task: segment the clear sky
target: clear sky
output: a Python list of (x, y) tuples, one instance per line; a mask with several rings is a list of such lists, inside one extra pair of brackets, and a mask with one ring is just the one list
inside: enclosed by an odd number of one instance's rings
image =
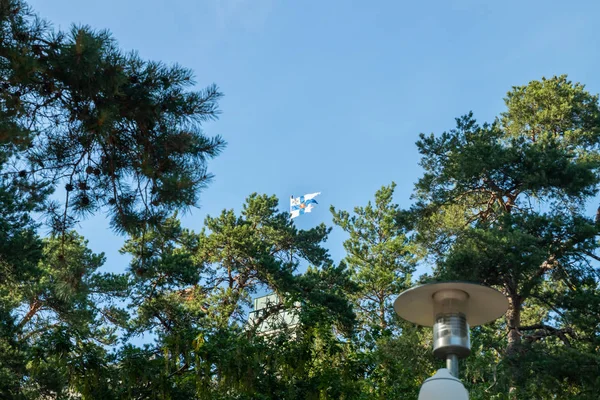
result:
[[(321, 191), (315, 210), (295, 220), (302, 229), (324, 222), (331, 226), (330, 204), (347, 210), (367, 202), (378, 188), (393, 181), (398, 184), (396, 202), (408, 208), (413, 185), (420, 173), (415, 142), (420, 132), (437, 133), (453, 128), (455, 118), (472, 110), (479, 121), (490, 121), (504, 109), (503, 96), (513, 85), (522, 85), (536, 78), (567, 73), (572, 80), (584, 83), (592, 93), (600, 93), (600, 31), (598, 27), (600, 1), (522, 1), (442, 0), (424, 2), (391, 0), (371, 1), (333, 0), (29, 0), (29, 5), (58, 28), (68, 29), (72, 23), (86, 24), (99, 29), (109, 29), (125, 50), (137, 50), (143, 58), (184, 65), (194, 70), (199, 88), (215, 82), (224, 93), (221, 119), (205, 126), (207, 134), (220, 134), (230, 143), (222, 155), (209, 164), (217, 179), (202, 195), (201, 208), (184, 217), (184, 226), (200, 231), (205, 215), (217, 215), (224, 207), (239, 210), (246, 196), (253, 192), (275, 194), (282, 200), (281, 209), (289, 208), (289, 196)], [(117, 253), (124, 239), (111, 233), (101, 215), (83, 223), (81, 232), (89, 239), (91, 249), (107, 253), (107, 270), (123, 272), (127, 261)], [(327, 244), (335, 260), (342, 258), (344, 234), (335, 229)]]

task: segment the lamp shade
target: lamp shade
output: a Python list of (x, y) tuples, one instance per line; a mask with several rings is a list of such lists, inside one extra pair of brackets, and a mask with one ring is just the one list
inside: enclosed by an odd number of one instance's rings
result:
[(434, 326), (436, 319), (436, 296), (443, 302), (446, 296), (438, 296), (437, 293), (449, 292), (450, 293), (463, 292), (465, 296), (464, 300), (452, 295), (454, 299), (445, 306), (457, 306), (456, 311), (463, 313), (470, 327), (481, 325), (494, 320), (502, 316), (508, 308), (508, 299), (503, 294), (496, 290), (482, 285), (465, 282), (443, 282), (421, 285), (407, 290), (399, 295), (394, 304), (395, 311), (401, 318), (422, 326)]
[(450, 374), (449, 370), (444, 368), (437, 371), (435, 375), (424, 382), (419, 393), (418, 400), (468, 400), (469, 398), (468, 393), (461, 382)]

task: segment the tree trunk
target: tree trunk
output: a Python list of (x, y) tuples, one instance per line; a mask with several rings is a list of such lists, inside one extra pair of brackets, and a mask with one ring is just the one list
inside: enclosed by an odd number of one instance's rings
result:
[(35, 299), (30, 305), (29, 311), (27, 313), (19, 323), (17, 327), (20, 330), (22, 330), (26, 324), (30, 321), (41, 308), (42, 304), (38, 299)]
[(516, 400), (517, 392), (516, 383), (518, 371), (518, 366), (513, 363), (514, 359), (517, 355), (519, 346), (521, 342), (521, 335), (518, 329), (520, 324), (521, 310), (521, 300), (519, 296), (513, 293), (508, 295), (509, 305), (506, 315), (508, 334), (508, 343), (506, 351), (506, 355), (509, 360), (511, 368), (511, 383), (509, 389), (509, 398), (512, 400)]
[(385, 297), (381, 298), (380, 297), (379, 305), (380, 323), (380, 327), (382, 330), (382, 334), (385, 329), (387, 329), (386, 313), (385, 302)]

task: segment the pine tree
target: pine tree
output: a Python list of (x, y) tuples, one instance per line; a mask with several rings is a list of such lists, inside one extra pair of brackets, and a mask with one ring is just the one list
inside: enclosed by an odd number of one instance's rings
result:
[[(135, 317), (131, 325), (131, 334), (152, 333), (157, 335), (157, 345), (143, 351), (127, 348), (122, 354), (121, 363), (126, 366), (133, 362), (129, 357), (147, 357), (152, 354), (161, 359), (163, 368), (148, 375), (139, 376), (137, 371), (127, 369), (132, 392), (141, 394), (164, 390), (174, 397), (175, 393), (202, 398), (226, 398), (233, 395), (242, 398), (271, 398), (275, 393), (277, 398), (288, 399), (311, 398), (322, 392), (325, 378), (337, 379), (351, 387), (356, 379), (342, 379), (347, 370), (340, 337), (350, 337), (354, 326), (354, 316), (346, 294), (354, 289), (343, 264), (335, 268), (322, 244), (330, 230), (323, 225), (305, 231), (296, 229), (286, 212), (278, 212), (277, 197), (253, 194), (248, 198), (239, 216), (232, 210), (224, 210), (218, 217), (206, 217), (204, 229), (198, 234), (182, 228), (176, 218), (171, 218), (163, 225), (131, 238), (122, 250), (132, 255), (131, 272), (133, 279), (132, 305)], [(270, 308), (263, 317), (291, 308), (298, 302), (302, 304), (299, 316), (300, 327), (291, 332), (284, 328), (277, 335), (261, 336), (256, 329), (258, 325), (247, 320), (251, 297), (262, 291), (274, 291), (283, 301)], [(302, 274), (298, 268), (306, 262), (310, 265)], [(331, 367), (335, 359), (339, 367)]]
[[(40, 18), (22, 0), (0, 0), (0, 213), (0, 398), (66, 398), (76, 393), (84, 398), (115, 398), (120, 395), (118, 362), (105, 346), (115, 346), (117, 330), (127, 328), (128, 314), (114, 303), (129, 294), (129, 278), (123, 275), (98, 274), (96, 270), (103, 262), (103, 256), (92, 254), (84, 240), (71, 229), (77, 221), (91, 213), (106, 212), (116, 232), (139, 233), (161, 226), (173, 211), (194, 206), (201, 191), (211, 178), (206, 163), (224, 148), (224, 140), (203, 134), (202, 123), (217, 118), (220, 93), (214, 84), (203, 90), (195, 90), (192, 72), (177, 65), (171, 66), (142, 59), (134, 53), (123, 53), (108, 32), (94, 30), (86, 26), (75, 26), (67, 33), (57, 31)], [(45, 239), (40, 238), (41, 227), (31, 217), (33, 212), (45, 214), (53, 235)], [(152, 354), (145, 353), (149, 365)]]
[(352, 272), (352, 277), (360, 289), (355, 298), (355, 304), (367, 333), (376, 338), (393, 328), (394, 314), (391, 305), (396, 295), (411, 286), (412, 273), (415, 269), (416, 259), (414, 246), (409, 242), (408, 229), (398, 206), (393, 203), (393, 195), (396, 184), (392, 184), (377, 191), (375, 195), (375, 204), (369, 202), (366, 207), (355, 207), (353, 215), (345, 211), (338, 211), (332, 206), (333, 222), (349, 234), (349, 238), (343, 243), (347, 253), (345, 261)]
[(7, 398), (39, 398), (43, 396), (63, 396), (74, 389), (90, 398), (101, 397), (108, 393), (109, 355), (106, 346), (117, 345), (116, 329), (126, 326), (127, 313), (116, 302), (126, 296), (128, 280), (126, 276), (96, 272), (104, 261), (103, 255), (91, 253), (82, 237), (72, 232), (67, 232), (64, 237), (52, 237), (36, 243), (41, 247), (33, 249), (37, 259), (37, 264), (17, 272), (6, 274), (0, 288), (2, 295), (2, 329), (0, 341), (5, 359), (0, 360), (3, 373), (0, 377), (0, 393)]
[(492, 124), (478, 125), (471, 114), (457, 119), (457, 128), (437, 137), (422, 135), (418, 145), (425, 173), (417, 184), (415, 213), (421, 241), (438, 261), (437, 278), (467, 280), (497, 287), (507, 295), (510, 304), (505, 321), (506, 342), (483, 350), (492, 359), (501, 359), (498, 369), (510, 373), (503, 384), (491, 385), (496, 393), (511, 392), (510, 398), (591, 398), (597, 397), (597, 373), (600, 360), (592, 351), (598, 344), (598, 326), (589, 322), (598, 315), (598, 271), (591, 262), (598, 259), (598, 225), (586, 212), (586, 206), (598, 191), (599, 169), (600, 110), (597, 96), (589, 94), (582, 85), (572, 83), (563, 75), (512, 88), (505, 99), (507, 110)]
[(362, 207), (354, 207), (354, 214), (331, 207), (334, 223), (342, 228), (350, 236), (344, 243), (346, 254), (345, 260), (351, 271), (351, 278), (359, 288), (352, 298), (359, 320), (355, 352), (368, 366), (363, 391), (371, 398), (395, 398), (399, 396), (417, 395), (420, 379), (426, 377), (428, 369), (432, 368), (431, 350), (426, 343), (428, 332), (399, 320), (393, 309), (393, 302), (398, 294), (412, 286), (412, 277), (419, 254), (410, 236), (410, 227), (406, 212), (393, 202), (393, 196), (396, 185), (393, 183), (380, 189), (375, 194), (375, 200)]
[(48, 203), (44, 208), (55, 231), (65, 232), (81, 216), (103, 209), (111, 213), (113, 226), (118, 231), (136, 230), (146, 224), (158, 224), (174, 210), (195, 205), (200, 191), (210, 180), (206, 161), (220, 152), (225, 144), (220, 137), (209, 138), (202, 132), (201, 124), (218, 116), (217, 101), (222, 95), (214, 85), (200, 91), (189, 91), (194, 84), (192, 72), (181, 67), (143, 60), (133, 53), (124, 54), (109, 33), (84, 26), (74, 26), (69, 33), (56, 32), (46, 23), (38, 19), (22, 0), (0, 0), (0, 124), (3, 134), (0, 140), (6, 149), (2, 160), (2, 175), (17, 182), (21, 189), (39, 201), (51, 190), (60, 190), (61, 203)]

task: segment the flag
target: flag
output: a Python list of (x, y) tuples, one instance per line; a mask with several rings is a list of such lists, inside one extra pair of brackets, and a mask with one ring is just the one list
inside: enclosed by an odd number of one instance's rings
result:
[(300, 215), (311, 211), (313, 207), (313, 204), (318, 204), (314, 198), (321, 193), (319, 192), (315, 193), (309, 194), (295, 198), (292, 196), (290, 200), (290, 211), (292, 219)]

